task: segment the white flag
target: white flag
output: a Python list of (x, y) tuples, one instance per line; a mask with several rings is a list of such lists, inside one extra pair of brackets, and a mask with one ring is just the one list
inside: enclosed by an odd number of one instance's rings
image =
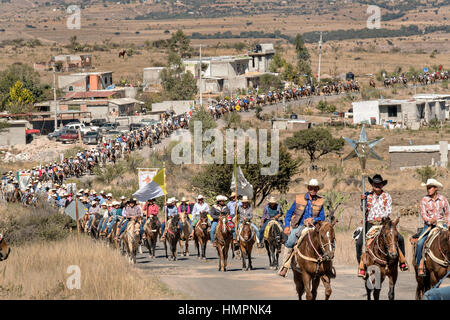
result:
[(233, 191), (235, 190), (235, 172), (237, 172), (237, 182), (238, 180), (237, 187), (237, 194), (240, 195), (244, 195), (251, 199), (253, 198), (253, 187), (246, 179), (239, 165), (234, 171), (231, 183), (230, 189)]

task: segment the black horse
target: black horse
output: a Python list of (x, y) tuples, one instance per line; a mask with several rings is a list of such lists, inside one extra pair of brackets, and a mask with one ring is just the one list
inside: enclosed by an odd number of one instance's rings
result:
[(277, 225), (273, 224), (270, 227), (267, 239), (264, 239), (265, 248), (266, 248), (269, 259), (269, 268), (274, 270), (278, 269), (278, 261), (279, 255), (281, 251), (282, 238), (282, 234), (279, 227)]
[[(176, 261), (177, 259), (177, 251), (176, 253), (177, 244), (180, 239), (181, 235), (181, 231), (179, 227), (179, 217), (178, 215), (174, 215), (166, 226), (167, 230), (164, 241), (164, 246), (166, 254), (166, 258), (170, 260)], [(167, 253), (167, 243), (169, 244), (171, 253), (171, 254), (170, 258)]]

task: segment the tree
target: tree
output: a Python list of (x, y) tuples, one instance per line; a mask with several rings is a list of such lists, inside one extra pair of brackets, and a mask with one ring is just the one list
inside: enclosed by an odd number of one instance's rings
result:
[(190, 38), (185, 35), (182, 30), (178, 30), (177, 32), (172, 34), (171, 38), (169, 40), (169, 49), (179, 54), (181, 58), (191, 57), (192, 55), (192, 47), (190, 47)]
[(310, 56), (310, 55), (305, 45), (302, 35), (298, 34), (297, 35), (294, 41), (294, 45), (296, 49), (297, 55), (297, 68), (299, 72), (302, 76), (304, 74), (308, 75), (311, 75)]
[(280, 89), (284, 87), (280, 78), (274, 75), (270, 74), (265, 74), (260, 77), (260, 82), (259, 89), (264, 92), (275, 89)]
[(191, 72), (185, 72), (185, 68), (183, 64), (180, 56), (174, 52), (170, 52), (168, 59), (167, 67), (161, 71), (161, 80), (162, 86), (166, 95), (168, 99), (175, 100), (189, 100), (193, 99), (198, 90), (194, 76)]
[[(261, 169), (263, 166), (258, 159), (258, 164), (248, 164), (240, 165), (244, 175), (249, 182), (253, 187), (253, 205), (260, 205), (272, 192), (277, 191), (281, 193), (285, 193), (289, 191), (291, 180), (294, 175), (298, 173), (298, 169), (301, 164), (302, 160), (298, 158), (294, 159), (284, 146), (280, 146), (279, 151), (279, 167), (278, 172), (274, 175), (261, 175)], [(204, 194), (209, 198), (219, 194), (227, 194), (231, 193), (230, 187), (231, 183), (233, 168), (233, 164), (210, 164), (206, 166), (204, 170), (198, 173), (193, 177), (192, 184), (195, 191)], [(247, 142), (246, 147), (247, 160), (248, 158), (249, 146)], [(270, 153), (270, 144), (268, 147)]]
[(211, 129), (213, 129), (217, 127), (217, 123), (216, 122), (209, 112), (205, 109), (204, 108), (200, 108), (199, 110), (194, 113), (190, 121), (192, 125), (188, 126), (192, 136), (194, 135), (194, 129), (195, 121), (200, 121), (202, 124), (202, 135), (206, 130)]
[(315, 129), (301, 130), (294, 133), (293, 137), (288, 137), (285, 141), (286, 146), (290, 149), (302, 150), (306, 152), (309, 156), (311, 164), (313, 163), (322, 156), (329, 153), (338, 152), (343, 148), (344, 144), (344, 140), (341, 138), (333, 138), (329, 130), (322, 128), (317, 128)]
[(44, 94), (44, 87), (40, 83), (40, 78), (39, 73), (33, 70), (30, 66), (20, 63), (15, 63), (9, 66), (8, 66), (6, 70), (0, 72), (0, 111), (5, 110), (9, 100), (10, 89), (18, 80), (22, 83), (24, 88), (31, 92), (32, 96), (35, 101), (40, 101)]
[(19, 113), (29, 111), (31, 110), (34, 99), (31, 92), (25, 88), (21, 81), (17, 81), (10, 89), (8, 102), (7, 109), (9, 113)]

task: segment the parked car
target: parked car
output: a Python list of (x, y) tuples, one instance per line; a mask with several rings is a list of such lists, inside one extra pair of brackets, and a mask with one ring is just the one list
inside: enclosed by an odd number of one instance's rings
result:
[(100, 127), (107, 122), (106, 119), (102, 118), (103, 119), (93, 119), (90, 124), (91, 126), (95, 126)]
[(83, 123), (69, 123), (64, 127), (70, 130), (76, 130), (80, 129), (81, 133), (84, 134), (89, 131), (91, 131), (92, 130)]
[(116, 129), (118, 125), (117, 123), (105, 123), (97, 130), (100, 132), (108, 132), (108, 131)]
[(71, 142), (76, 142), (79, 138), (78, 134), (78, 130), (68, 129), (65, 133), (61, 134), (59, 138), (62, 143)]
[(88, 144), (97, 144), (101, 141), (102, 137), (102, 136), (99, 132), (93, 131), (89, 131), (91, 132), (87, 132), (83, 137), (83, 143)]
[(130, 129), (130, 131), (136, 130), (146, 126), (146, 124), (142, 123), (131, 123), (129, 127)]

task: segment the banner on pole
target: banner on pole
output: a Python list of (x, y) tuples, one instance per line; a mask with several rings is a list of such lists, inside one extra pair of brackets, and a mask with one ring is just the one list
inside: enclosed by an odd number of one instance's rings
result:
[(158, 172), (159, 168), (143, 168), (138, 170), (139, 188), (140, 189), (146, 185), (147, 184), (151, 182), (153, 178), (156, 174)]
[(19, 172), (18, 177), (19, 186), (20, 190), (24, 191), (27, 187), (27, 186), (30, 182), (31, 178), (31, 173), (21, 172)]

